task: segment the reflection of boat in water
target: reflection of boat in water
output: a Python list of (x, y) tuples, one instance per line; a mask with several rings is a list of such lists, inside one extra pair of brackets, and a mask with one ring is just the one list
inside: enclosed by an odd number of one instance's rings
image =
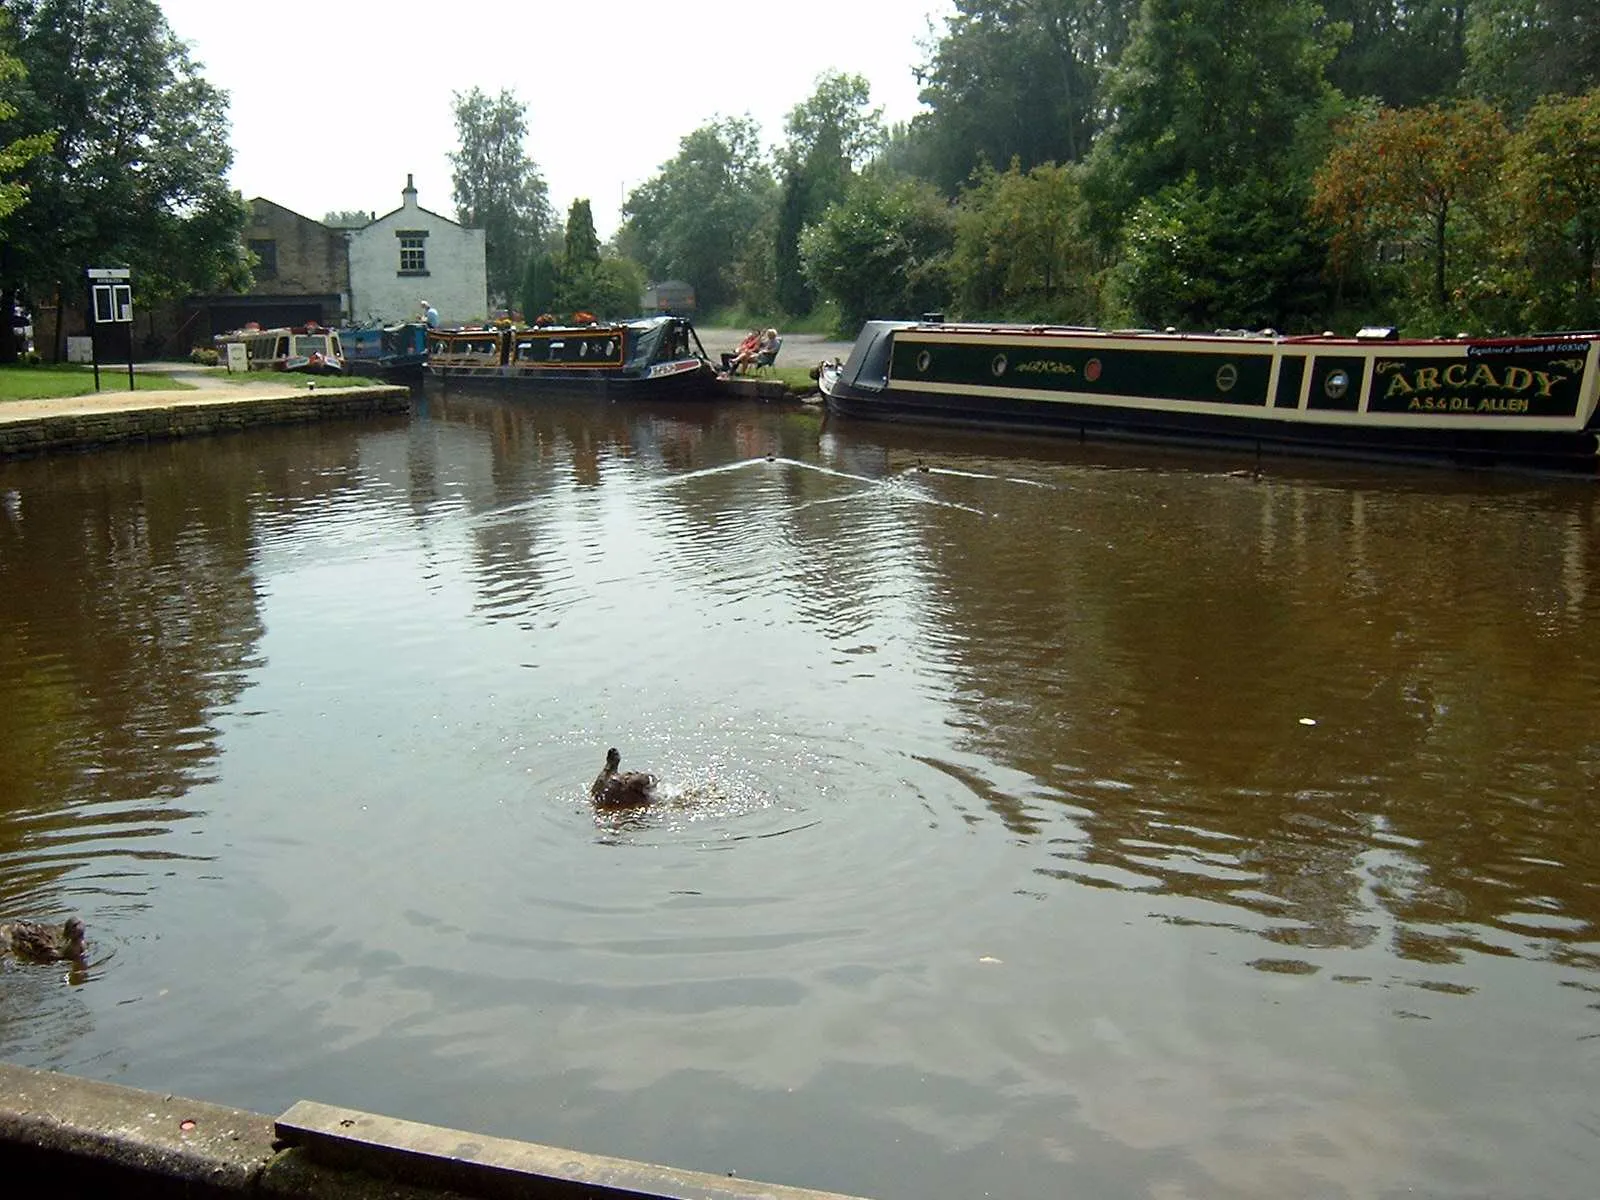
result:
[(872, 322), (864, 327), (846, 362), (824, 364), (818, 382), (831, 411), (850, 417), (894, 419), (1070, 434), (1074, 437), (1144, 438), (1239, 447), (1258, 452), (1445, 462), (1471, 466), (1524, 466), (1595, 474), (1597, 467), (1597, 394), (1600, 390), (1600, 332), (1513, 338), (1398, 340), (1386, 329), (1349, 338), (1224, 332), (1206, 335), (1061, 327), (955, 324), (930, 322)]
[(273, 370), (318, 373), (342, 373), (345, 368), (343, 349), (339, 333), (312, 323), (303, 326), (263, 329), (252, 326), (214, 337), (214, 345), (226, 362), (229, 344), (242, 344), (246, 351), (249, 370)]
[(566, 325), (538, 324), (530, 328), (490, 327), (430, 331), (427, 379), (452, 387), (458, 384), (497, 389), (511, 395), (553, 391), (636, 397), (703, 394), (715, 373), (690, 320), (676, 316), (658, 316), (628, 321)]
[(346, 328), (339, 332), (349, 373), (401, 382), (419, 381), (428, 359), (428, 329), (423, 322), (409, 322), (385, 327)]

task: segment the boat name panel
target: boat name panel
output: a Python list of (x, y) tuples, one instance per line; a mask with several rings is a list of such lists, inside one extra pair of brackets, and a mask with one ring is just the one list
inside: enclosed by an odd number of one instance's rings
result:
[(1555, 343), (1530, 348), (1503, 348), (1494, 362), (1482, 361), (1480, 356), (1468, 354), (1479, 361), (1427, 359), (1381, 358), (1374, 365), (1375, 379), (1369, 412), (1559, 417), (1571, 417), (1579, 410), (1586, 359), (1580, 356), (1589, 348), (1582, 344)]

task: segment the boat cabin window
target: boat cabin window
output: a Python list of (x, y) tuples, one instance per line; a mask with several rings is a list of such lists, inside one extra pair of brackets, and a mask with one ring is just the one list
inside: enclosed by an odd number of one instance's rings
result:
[(621, 362), (622, 338), (614, 333), (598, 336), (567, 335), (557, 338), (525, 338), (517, 340), (515, 356), (518, 362), (537, 363), (568, 363), (592, 366), (597, 365), (616, 364)]

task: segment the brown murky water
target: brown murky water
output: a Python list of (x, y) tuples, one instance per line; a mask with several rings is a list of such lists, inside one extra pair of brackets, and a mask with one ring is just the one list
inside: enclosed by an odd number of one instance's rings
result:
[[(96, 960), (87, 972), (0, 966), (0, 1058), (270, 1112), (301, 1097), (600, 1152), (887, 1198), (1592, 1196), (1600, 1150), (1600, 636), (1600, 545), (1593, 485), (1273, 462), (1259, 479), (1231, 458), (828, 425), (810, 410), (433, 401), (411, 422), (285, 430), (0, 466), (0, 914), (82, 912)], [(663, 778), (663, 800), (644, 815), (596, 818), (584, 793), (611, 744)]]

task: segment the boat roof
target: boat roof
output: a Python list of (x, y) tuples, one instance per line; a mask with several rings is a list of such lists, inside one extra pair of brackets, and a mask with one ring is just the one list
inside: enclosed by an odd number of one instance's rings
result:
[(1039, 324), (925, 321), (886, 323), (899, 332), (936, 333), (977, 336), (1017, 336), (1120, 338), (1189, 341), (1251, 341), (1290, 344), (1365, 344), (1380, 342), (1402, 345), (1439, 345), (1459, 343), (1518, 345), (1532, 342), (1571, 341), (1578, 342), (1600, 340), (1600, 330), (1544, 331), (1513, 335), (1474, 335), (1463, 333), (1451, 338), (1401, 338), (1393, 326), (1368, 326), (1351, 335), (1327, 331), (1317, 334), (1287, 335), (1273, 329), (1218, 329), (1210, 331), (1181, 331), (1171, 326), (1163, 329), (1141, 328), (1106, 329), (1101, 327)]
[(550, 323), (542, 325), (499, 325), (467, 326), (432, 329), (433, 334), (447, 334), (478, 335), (508, 331), (519, 333), (590, 333), (612, 331), (624, 328), (639, 331), (652, 329), (674, 323), (692, 323), (685, 317), (664, 314), (626, 319), (579, 324)]

